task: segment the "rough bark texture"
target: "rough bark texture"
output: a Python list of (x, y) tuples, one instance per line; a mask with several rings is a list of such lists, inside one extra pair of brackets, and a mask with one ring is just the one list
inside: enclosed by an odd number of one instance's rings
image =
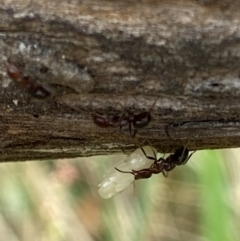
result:
[[(240, 1), (188, 0), (156, 1), (130, 1), (46, 0), (2, 0), (0, 8), (0, 51), (1, 55), (0, 84), (0, 124), (1, 152), (0, 161), (13, 161), (97, 155), (119, 152), (122, 148), (129, 151), (135, 149), (135, 142), (142, 144), (148, 139), (160, 152), (169, 151), (184, 144), (192, 150), (212, 148), (240, 147), (240, 106), (239, 102), (240, 86)], [(138, 131), (135, 140), (129, 136), (128, 128), (100, 128), (93, 123), (91, 114), (96, 113), (121, 115), (121, 113), (137, 113), (150, 110), (156, 98), (157, 100), (151, 112), (153, 119), (147, 127)], [(8, 75), (6, 69), (10, 63), (17, 67), (25, 78), (50, 91), (50, 97), (39, 100), (29, 93), (29, 87), (26, 83), (21, 86), (17, 85)]]

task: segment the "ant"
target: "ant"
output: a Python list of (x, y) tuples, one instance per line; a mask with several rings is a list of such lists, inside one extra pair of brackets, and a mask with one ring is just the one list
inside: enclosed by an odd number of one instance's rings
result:
[[(116, 170), (111, 168), (104, 176), (104, 180), (98, 185), (99, 187), (99, 192), (100, 196), (106, 199), (110, 198), (119, 192), (120, 192), (127, 188), (135, 179), (133, 175), (125, 175)], [(147, 166), (152, 164), (152, 161), (147, 158), (147, 157), (143, 155), (141, 148), (138, 148), (128, 156), (124, 158), (116, 165), (121, 169), (128, 170), (129, 168), (131, 169), (138, 168), (138, 169), (147, 167)], [(143, 146), (145, 147), (141, 147), (144, 149), (146, 153), (150, 154), (152, 150), (153, 151), (157, 151), (155, 149), (150, 146)]]
[(25, 89), (33, 96), (40, 99), (43, 99), (47, 97), (52, 94), (51, 93), (50, 88), (49, 88), (46, 86), (40, 84), (35, 81), (27, 76), (23, 76), (22, 72), (21, 71), (15, 64), (8, 62), (6, 62), (5, 65), (7, 72), (9, 76), (16, 84), (24, 89)]
[[(141, 129), (147, 126), (150, 122), (152, 120), (151, 113), (150, 113), (154, 106), (158, 98), (156, 98), (150, 110), (142, 112), (136, 115), (132, 113), (117, 115), (116, 116), (112, 115), (106, 117), (100, 114), (96, 113), (92, 113), (93, 122), (100, 127), (106, 128), (109, 127), (120, 127), (121, 130), (123, 127), (128, 125), (130, 136), (134, 137), (136, 134), (138, 129)], [(134, 130), (133, 135), (132, 132), (132, 127)]]
[(189, 156), (189, 151), (186, 147), (181, 147), (175, 150), (174, 154), (169, 155), (165, 160), (162, 156), (158, 160), (156, 154), (153, 150), (154, 157), (150, 156), (149, 157), (141, 146), (141, 149), (144, 155), (149, 159), (154, 160), (154, 163), (148, 168), (143, 169), (139, 170), (133, 170), (129, 172), (120, 170), (119, 169), (115, 167), (116, 170), (123, 173), (129, 173), (134, 175), (134, 179), (136, 180), (141, 179), (145, 179), (149, 178), (154, 174), (158, 174), (162, 172), (165, 177), (166, 177), (166, 173), (164, 172), (168, 172), (172, 170), (177, 166), (186, 164), (191, 157), (194, 153), (196, 151), (192, 152)]
[(100, 127), (106, 128), (109, 127), (120, 127), (120, 128), (127, 125), (128, 123), (128, 117), (124, 115), (122, 116), (116, 116), (110, 115), (107, 117), (106, 117), (102, 115), (97, 113), (93, 113), (92, 116), (94, 123)]

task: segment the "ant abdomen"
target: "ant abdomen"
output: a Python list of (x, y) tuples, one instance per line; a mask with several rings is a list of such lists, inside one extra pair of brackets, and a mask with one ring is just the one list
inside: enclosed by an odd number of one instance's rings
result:
[(108, 127), (109, 125), (109, 124), (106, 118), (105, 117), (95, 113), (93, 113), (92, 116), (93, 121), (97, 126), (101, 127), (105, 128), (103, 127)]
[(97, 113), (93, 113), (92, 116), (93, 122), (98, 126), (103, 128), (112, 127), (118, 127), (121, 123), (121, 117), (119, 116), (113, 116), (111, 115), (110, 117), (102, 115)]
[(111, 114), (112, 115), (106, 116), (97, 113), (93, 113), (92, 116), (93, 122), (98, 126), (103, 128), (112, 127), (118, 127), (123, 128), (121, 127), (125, 126), (129, 124), (128, 118), (125, 116), (121, 116), (117, 115), (115, 116)]

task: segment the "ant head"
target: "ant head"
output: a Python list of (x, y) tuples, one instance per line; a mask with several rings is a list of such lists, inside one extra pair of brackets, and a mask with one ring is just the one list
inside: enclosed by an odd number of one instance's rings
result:
[(174, 155), (173, 153), (173, 158), (176, 165), (182, 165), (186, 163), (188, 159), (189, 151), (188, 149), (184, 147), (179, 147), (181, 148), (176, 149)]

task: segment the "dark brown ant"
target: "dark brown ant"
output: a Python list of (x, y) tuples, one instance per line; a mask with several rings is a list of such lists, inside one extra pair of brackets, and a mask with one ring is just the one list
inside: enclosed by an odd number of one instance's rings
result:
[[(124, 112), (121, 116), (119, 115), (113, 116), (115, 115), (104, 116), (100, 114), (96, 113), (92, 113), (93, 122), (100, 127), (106, 128), (109, 127), (120, 127), (121, 130), (123, 127), (128, 125), (130, 136), (134, 137), (136, 134), (138, 129), (141, 129), (147, 126), (150, 122), (152, 118), (150, 113), (155, 104), (155, 103), (158, 98), (154, 101), (154, 102), (151, 108), (148, 112), (142, 112), (136, 115), (132, 113), (124, 114)], [(132, 127), (134, 130), (133, 134), (132, 132)]]
[(168, 172), (172, 170), (177, 166), (186, 164), (189, 159), (190, 159), (194, 152), (189, 155), (189, 151), (186, 147), (181, 147), (175, 150), (174, 154), (169, 155), (165, 160), (162, 156), (158, 160), (156, 154), (153, 150), (154, 156), (154, 157), (150, 156), (149, 157), (141, 146), (141, 149), (144, 155), (149, 159), (154, 160), (154, 162), (149, 168), (141, 169), (141, 170), (123, 171), (115, 167), (116, 170), (123, 173), (129, 173), (134, 175), (134, 179), (136, 180), (141, 179), (145, 179), (150, 178), (153, 174), (157, 174), (162, 173), (166, 178), (166, 173), (164, 172)]
[(92, 116), (94, 123), (100, 127), (106, 128), (109, 127), (120, 127), (120, 128), (127, 125), (129, 121), (127, 116), (115, 116), (111, 115), (107, 117), (106, 117), (102, 115), (97, 113), (93, 113)]
[[(141, 129), (145, 127), (149, 124), (151, 120), (151, 116), (150, 112), (143, 112), (137, 115), (132, 114), (119, 116), (112, 116), (106, 117), (100, 114), (96, 113), (94, 113), (92, 114), (93, 122), (100, 127), (106, 128), (109, 127), (120, 127), (121, 130), (123, 127), (128, 125), (129, 129), (129, 132), (131, 136), (135, 136), (137, 132), (137, 129)], [(132, 135), (132, 132), (132, 126), (134, 127), (134, 131)]]
[(51, 91), (48, 87), (38, 83), (32, 79), (26, 76), (23, 76), (22, 72), (21, 71), (15, 64), (8, 62), (6, 62), (5, 65), (9, 76), (16, 84), (17, 85), (26, 90), (33, 96), (40, 99), (43, 99), (51, 95)]

